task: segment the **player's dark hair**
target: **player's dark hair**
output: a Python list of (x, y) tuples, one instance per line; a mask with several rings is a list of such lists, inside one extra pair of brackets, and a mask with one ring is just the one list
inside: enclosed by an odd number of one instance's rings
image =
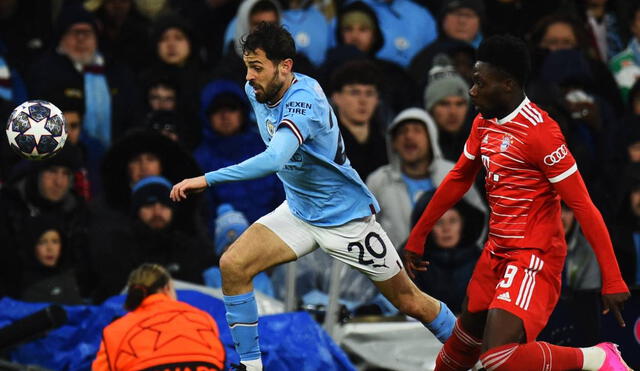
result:
[(329, 85), (329, 91), (332, 93), (342, 90), (344, 86), (353, 84), (370, 85), (374, 85), (379, 92), (381, 89), (381, 82), (380, 77), (381, 73), (379, 69), (373, 62), (366, 60), (357, 60), (346, 63), (339, 68), (332, 74)]
[(489, 64), (494, 68), (507, 74), (518, 82), (521, 86), (525, 85), (531, 69), (531, 63), (529, 53), (526, 44), (521, 40), (515, 37), (508, 35), (495, 35), (484, 40), (480, 45), (477, 52), (477, 60)]
[(279, 62), (286, 59), (294, 59), (296, 52), (295, 43), (290, 33), (281, 25), (265, 22), (261, 22), (242, 42), (242, 46), (243, 54), (254, 53), (258, 49), (264, 50), (267, 58), (273, 62)]
[(274, 12), (279, 18), (279, 11), (275, 4), (272, 1), (268, 0), (260, 0), (255, 3), (255, 4), (251, 9), (248, 16), (252, 16), (259, 13), (268, 12)]

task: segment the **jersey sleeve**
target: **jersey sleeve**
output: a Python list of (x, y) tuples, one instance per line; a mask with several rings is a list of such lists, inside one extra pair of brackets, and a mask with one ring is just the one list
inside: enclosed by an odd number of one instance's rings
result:
[(481, 139), (479, 136), (477, 127), (478, 127), (480, 121), (482, 120), (480, 115), (478, 114), (474, 120), (472, 126), (470, 134), (464, 146), (463, 153), (465, 157), (472, 161), (476, 160), (480, 153)]
[(307, 139), (313, 137), (318, 129), (321, 122), (320, 116), (318, 113), (318, 104), (312, 91), (305, 89), (298, 89), (291, 94), (284, 103), (282, 119), (277, 128), (284, 126), (288, 128), (294, 133), (298, 140), (300, 145)]
[(544, 174), (547, 179), (552, 183), (557, 183), (568, 177), (577, 171), (577, 164), (569, 149), (557, 123), (548, 118), (534, 130), (530, 131), (529, 146), (525, 154), (529, 161)]

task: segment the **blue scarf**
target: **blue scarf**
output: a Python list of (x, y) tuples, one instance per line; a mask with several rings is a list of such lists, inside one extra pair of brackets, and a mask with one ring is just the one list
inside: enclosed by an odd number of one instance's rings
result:
[(631, 42), (629, 44), (629, 48), (633, 54), (634, 60), (635, 61), (636, 65), (640, 65), (640, 42), (637, 38), (633, 38)]
[(111, 137), (111, 97), (104, 70), (104, 58), (97, 52), (93, 64), (84, 67), (84, 76), (85, 109), (86, 111), (83, 122), (83, 130), (91, 137), (96, 139), (106, 148), (110, 147)]

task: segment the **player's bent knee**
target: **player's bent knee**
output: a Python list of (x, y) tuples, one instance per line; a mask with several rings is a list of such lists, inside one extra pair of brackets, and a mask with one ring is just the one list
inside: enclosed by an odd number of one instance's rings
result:
[(411, 296), (405, 295), (402, 296), (398, 296), (397, 299), (392, 302), (398, 309), (401, 312), (409, 316), (416, 318), (420, 318), (422, 311), (421, 307), (418, 302), (414, 301)]
[(242, 281), (251, 280), (252, 274), (248, 270), (246, 265), (241, 257), (237, 254), (225, 252), (221, 257), (219, 264), (221, 273), (223, 278), (223, 282), (227, 282)]

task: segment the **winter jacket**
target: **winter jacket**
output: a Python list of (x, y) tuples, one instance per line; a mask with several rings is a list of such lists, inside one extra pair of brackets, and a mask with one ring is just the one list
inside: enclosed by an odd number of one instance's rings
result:
[[(206, 85), (202, 92), (201, 99), (200, 119), (202, 124), (202, 142), (194, 152), (194, 157), (204, 172), (208, 172), (239, 163), (252, 157), (264, 151), (266, 147), (256, 130), (256, 125), (249, 119), (250, 113), (249, 104), (245, 94), (237, 84), (228, 80), (216, 80)], [(277, 176), (273, 174), (262, 178), (234, 183), (220, 184), (210, 188), (207, 192), (210, 213), (215, 219), (217, 207), (223, 203), (229, 203), (237, 210), (242, 212), (251, 223), (275, 209), (284, 199), (284, 189)], [(205, 113), (210, 105), (223, 94), (231, 94), (236, 96), (239, 101), (243, 103), (243, 116), (245, 121), (240, 132), (230, 136), (221, 136), (214, 132)]]
[[(410, 220), (411, 212), (414, 206), (413, 202), (410, 198), (406, 185), (402, 178), (400, 160), (397, 155), (391, 154), (391, 164), (382, 166), (371, 174), (367, 179), (366, 183), (380, 204), (381, 210), (377, 217), (379, 222), (395, 246), (398, 246), (406, 240), (410, 231)], [(388, 138), (391, 142), (391, 132), (398, 124), (409, 119), (413, 119), (424, 122), (428, 130), (430, 146), (432, 153), (432, 161), (429, 167), (429, 176), (434, 186), (438, 186), (450, 170), (454, 167), (454, 163), (444, 159), (438, 144), (438, 132), (435, 124), (426, 111), (418, 108), (409, 108), (399, 113), (388, 128)], [(473, 187), (465, 194), (464, 199), (486, 215), (487, 210), (477, 190)]]
[[(486, 215), (471, 205), (463, 199), (452, 207), (459, 212), (463, 219), (463, 226), (458, 244), (451, 248), (443, 248), (438, 246), (431, 234), (425, 243), (424, 259), (430, 262), (429, 269), (424, 272), (416, 272), (416, 285), (423, 291), (445, 302), (454, 312), (460, 313), (467, 286), (481, 252), (478, 243), (483, 237)], [(431, 191), (424, 194), (417, 202), (411, 216), (411, 225), (415, 225), (435, 192)]]

